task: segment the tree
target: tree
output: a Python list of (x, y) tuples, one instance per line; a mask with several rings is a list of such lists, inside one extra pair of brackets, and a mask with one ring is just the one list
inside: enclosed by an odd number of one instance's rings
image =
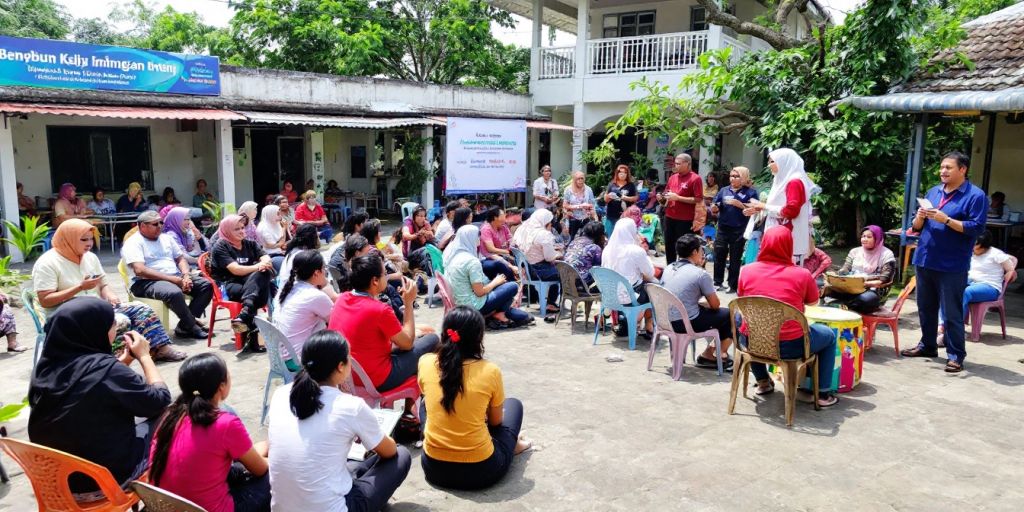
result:
[(53, 0), (0, 0), (0, 35), (34, 38), (62, 39), (67, 35), (70, 29), (69, 16), (60, 5), (56, 4)]

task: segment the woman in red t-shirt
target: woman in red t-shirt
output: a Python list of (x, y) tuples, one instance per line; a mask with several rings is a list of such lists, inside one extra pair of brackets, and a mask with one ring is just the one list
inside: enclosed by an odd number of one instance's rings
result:
[[(788, 304), (803, 312), (805, 304), (810, 305), (816, 304), (819, 298), (817, 285), (809, 271), (793, 263), (793, 234), (786, 226), (775, 226), (765, 231), (756, 262), (745, 266), (739, 277), (737, 297), (754, 296), (766, 296)], [(836, 347), (835, 335), (830, 328), (821, 324), (809, 324), (810, 351), (819, 356), (819, 389), (831, 389)], [(794, 320), (784, 323), (780, 331), (780, 354), (783, 359), (803, 357), (803, 330)], [(774, 385), (764, 364), (751, 363), (751, 371), (757, 380), (756, 394), (764, 395), (774, 392)], [(838, 402), (838, 398), (829, 393), (819, 395), (819, 406), (828, 407)], [(740, 344), (746, 346), (747, 325), (743, 323), (738, 337)]]
[(326, 214), (324, 210), (317, 200), (317, 195), (315, 191), (310, 190), (302, 194), (302, 203), (295, 208), (295, 223), (299, 226), (306, 224), (311, 224), (317, 227), (319, 237), (326, 242), (330, 242), (333, 236), (333, 230)]

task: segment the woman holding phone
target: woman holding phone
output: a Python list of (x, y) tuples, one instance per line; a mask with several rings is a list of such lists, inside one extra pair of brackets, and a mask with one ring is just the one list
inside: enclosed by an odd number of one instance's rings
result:
[(737, 288), (745, 241), (743, 236), (748, 220), (743, 211), (752, 200), (758, 197), (758, 191), (747, 185), (750, 178), (750, 171), (747, 167), (738, 166), (730, 170), (729, 177), (729, 186), (721, 189), (715, 196), (711, 204), (711, 213), (717, 215), (719, 220), (714, 245), (714, 284), (718, 290), (723, 290), (727, 258), (729, 263), (728, 288), (724, 290), (732, 294)]
[(624, 211), (631, 205), (636, 203), (639, 197), (637, 188), (631, 175), (629, 165), (622, 164), (617, 167), (613, 180), (609, 184), (604, 195), (604, 200), (606, 204), (606, 214), (604, 222), (606, 235), (610, 237), (616, 222), (621, 218)]

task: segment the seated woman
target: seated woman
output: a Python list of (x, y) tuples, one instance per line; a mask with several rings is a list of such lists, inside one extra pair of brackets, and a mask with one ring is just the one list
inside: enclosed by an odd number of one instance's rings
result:
[(577, 232), (577, 236), (570, 243), (566, 249), (564, 261), (573, 267), (580, 275), (583, 283), (577, 283), (578, 291), (585, 292), (590, 289), (594, 282), (590, 273), (590, 269), (601, 264), (602, 249), (607, 241), (603, 225), (600, 221), (590, 220)]
[[(734, 363), (728, 356), (728, 349), (732, 343), (731, 323), (728, 308), (723, 308), (717, 295), (712, 276), (703, 268), (706, 262), (701, 236), (689, 233), (680, 237), (676, 243), (676, 254), (681, 258), (668, 266), (662, 276), (663, 286), (681, 301), (685, 309), (694, 332), (702, 332), (714, 329), (718, 331), (723, 359), (723, 368), (728, 369)], [(708, 344), (702, 354), (697, 357), (697, 366), (707, 368), (717, 368), (716, 350), (712, 344)], [(681, 317), (671, 318), (673, 330), (679, 333), (685, 333), (685, 325)], [(700, 303), (701, 298), (707, 302), (707, 308)]]
[[(993, 238), (991, 231), (984, 231), (977, 239), (974, 246), (968, 276), (967, 286), (963, 293), (963, 313), (967, 314), (970, 304), (997, 300), (1002, 293), (1005, 276), (1015, 271), (1017, 260), (998, 248), (992, 246)], [(945, 316), (944, 312), (940, 306), (939, 325), (939, 333), (943, 333)]]
[[(408, 278), (399, 291), (404, 301), (404, 319), (400, 323), (391, 307), (376, 299), (388, 287), (386, 270), (381, 259), (376, 253), (352, 259), (350, 280), (353, 290), (342, 294), (336, 302), (329, 323), (329, 328), (343, 334), (352, 344), (353, 355), (360, 363), (377, 390), (384, 391), (397, 388), (416, 373), (416, 363), (421, 355), (434, 351), (439, 340), (435, 334), (429, 334), (416, 338), (415, 314), (413, 306), (417, 292), (415, 284)], [(412, 400), (406, 400), (406, 412), (410, 413), (412, 409)]]
[(199, 179), (196, 183), (196, 188), (195, 193), (192, 199), (192, 208), (203, 208), (205, 203), (209, 201), (215, 201), (216, 199), (212, 194), (207, 191), (208, 184), (205, 179)]
[(160, 206), (175, 205), (182, 205), (181, 201), (177, 199), (174, 189), (171, 187), (165, 187), (161, 197)]
[[(94, 297), (78, 297), (69, 300), (49, 316), (43, 350), (31, 380), (28, 399), (31, 406), (27, 432), (32, 442), (72, 454), (107, 468), (122, 488), (143, 474), (148, 466), (149, 442), (157, 420), (171, 400), (171, 395), (151, 357), (148, 341), (136, 332), (127, 332), (122, 339), (126, 349), (118, 359), (112, 354), (112, 345), (118, 337), (114, 310), (110, 303)], [(77, 501), (91, 501), (104, 497), (93, 480), (79, 473), (73, 473), (67, 481)], [(144, 375), (140, 375), (129, 366), (137, 358)], [(150, 419), (136, 425), (136, 417)]]
[(92, 225), (81, 219), (70, 219), (57, 228), (52, 239), (53, 246), (36, 261), (32, 269), (33, 286), (38, 298), (38, 303), (44, 310), (47, 317), (51, 316), (58, 308), (74, 297), (81, 295), (90, 295), (104, 299), (113, 307), (122, 330), (131, 330), (141, 333), (148, 341), (154, 361), (182, 361), (187, 355), (174, 349), (161, 321), (150, 306), (137, 302), (123, 303), (108, 284), (105, 272), (98, 257), (91, 250), (94, 242)]
[(209, 248), (209, 242), (195, 226), (191, 219), (191, 209), (182, 207), (172, 207), (164, 218), (163, 232), (170, 234), (181, 247), (186, 259), (193, 268), (197, 265), (199, 256)]
[[(757, 261), (745, 266), (739, 277), (737, 297), (756, 296), (765, 296), (784, 302), (803, 312), (805, 304), (812, 305), (818, 302), (818, 289), (809, 272), (793, 263), (793, 234), (787, 226), (774, 226), (766, 230), (761, 240)], [(810, 352), (818, 355), (819, 374), (819, 389), (831, 389), (835, 358), (836, 340), (833, 331), (823, 324), (809, 323)], [(804, 355), (803, 329), (794, 320), (783, 324), (779, 333), (780, 343), (780, 354), (782, 358), (798, 358)], [(757, 380), (756, 394), (765, 395), (774, 392), (774, 384), (764, 364), (751, 363), (751, 371)], [(819, 396), (819, 405), (826, 408), (839, 402), (836, 396), (827, 392)], [(748, 329), (745, 322), (739, 328), (739, 343), (745, 346)]]
[(85, 202), (81, 198), (77, 197), (76, 188), (72, 183), (64, 183), (60, 189), (58, 197), (53, 206), (53, 227), (58, 227), (65, 221), (72, 219), (84, 219), (89, 217), (95, 212), (87, 207)]
[(895, 274), (897, 264), (894, 254), (883, 245), (884, 239), (883, 230), (878, 226), (872, 225), (866, 227), (861, 234), (861, 246), (851, 250), (839, 272), (840, 275), (855, 275), (866, 276), (865, 285), (867, 290), (859, 294), (847, 294), (832, 290), (826, 284), (822, 295), (832, 298), (837, 303), (844, 304), (848, 309), (864, 314), (869, 314), (877, 310), (887, 297)]
[(142, 193), (142, 186), (137, 182), (132, 182), (127, 186), (126, 194), (121, 196), (116, 204), (118, 213), (140, 213), (149, 209), (149, 205)]
[[(327, 182), (326, 188), (324, 192), (326, 196), (329, 196), (332, 198), (339, 198), (343, 196), (343, 192), (338, 186), (337, 181), (332, 179)], [(325, 196), (325, 202), (326, 198)]]
[(830, 256), (816, 245), (812, 236), (810, 240), (810, 253), (803, 261), (802, 267), (808, 270), (816, 281), (818, 288), (821, 289), (824, 284), (824, 274), (832, 264), (832, 260)]
[[(289, 274), (276, 299), (277, 303), (274, 312), (273, 323), (287, 338), (296, 354), (301, 353), (303, 344), (313, 333), (326, 327), (338, 295), (329, 284), (327, 272), (322, 255), (317, 250), (303, 250), (295, 254)], [(282, 357), (286, 358), (285, 363), (291, 371), (296, 372), (300, 370), (299, 362), (288, 359), (288, 352), (282, 349)]]
[(231, 322), (232, 329), (237, 333), (250, 333), (247, 345), (250, 350), (257, 352), (266, 351), (258, 343), (254, 319), (258, 310), (267, 305), (271, 292), (271, 282), (273, 278), (273, 268), (269, 257), (263, 251), (256, 242), (245, 239), (244, 224), (242, 218), (237, 215), (228, 215), (221, 220), (218, 230), (220, 236), (211, 249), (209, 266), (211, 275), (228, 295), (228, 300), (241, 302), (243, 306), (240, 313)]
[(289, 180), (285, 180), (282, 185), (282, 188), (279, 193), (280, 195), (285, 197), (289, 203), (293, 204), (298, 201), (298, 194), (294, 187), (293, 183)]
[(369, 219), (368, 215), (364, 212), (355, 212), (347, 217), (343, 225), (342, 232), (343, 236), (346, 237), (353, 234), (359, 233), (359, 232), (363, 226)]
[(519, 400), (505, 397), (501, 370), (493, 363), (484, 359), (484, 322), (479, 310), (466, 306), (458, 306), (444, 316), (442, 341), (437, 353), (423, 356), (419, 361), (418, 382), (423, 395), (420, 414), (424, 435), (423, 453), (421, 464), (426, 480), (434, 485), (451, 489), (474, 490), (490, 487), (502, 479), (510, 468), (513, 457), (529, 449), (533, 445), (520, 436), (524, 407)]
[(276, 271), (280, 272), (282, 263), (285, 256), (285, 249), (288, 243), (287, 235), (279, 214), (279, 207), (276, 205), (268, 205), (263, 208), (260, 222), (256, 229), (256, 235), (255, 239), (271, 259), (271, 261)]
[(282, 195), (278, 195), (274, 197), (272, 204), (278, 205), (278, 213), (287, 236), (289, 236), (295, 232), (294, 210), (286, 197)]
[(24, 194), (24, 187), (21, 182), (17, 182), (16, 187), (18, 202), (19, 216), (23, 216), (27, 215), (31, 216), (35, 215), (36, 205), (35, 200), (31, 197)]
[[(640, 237), (635, 222), (629, 218), (620, 218), (615, 224), (610, 238), (602, 253), (602, 266), (618, 272), (630, 282), (637, 295), (637, 303), (646, 304), (650, 302), (644, 284), (649, 283), (658, 283), (654, 276), (654, 267), (647, 255), (646, 251), (640, 246)], [(653, 330), (652, 317), (649, 310), (643, 312), (644, 324), (641, 334), (649, 340)], [(629, 304), (629, 298), (625, 290), (619, 289), (618, 293), (621, 304)], [(619, 335), (626, 335), (621, 331), (627, 323), (621, 322)]]
[(484, 221), (479, 230), (480, 243), (479, 248), (479, 255), (483, 258), (482, 262), (484, 274), (493, 279), (497, 275), (503, 275), (506, 281), (512, 282), (516, 281), (518, 274), (509, 246), (512, 237), (511, 232), (505, 224), (505, 211), (499, 207), (493, 207), (485, 212)]
[(456, 233), (454, 241), (449, 244), (450, 251), (446, 251), (444, 258), (445, 275), (452, 289), (455, 304), (473, 307), (486, 317), (490, 317), (488, 327), (492, 329), (500, 329), (531, 324), (533, 320), (531, 315), (512, 306), (518, 291), (518, 285), (514, 282), (507, 282), (505, 276), (499, 273), (491, 279), (486, 276), (481, 261), (477, 256), (477, 248), (480, 242), (480, 231), (476, 226), (470, 225), (462, 228)]
[(232, 383), (225, 360), (213, 353), (202, 353), (188, 358), (181, 366), (178, 377), (181, 393), (163, 416), (151, 442), (149, 483), (196, 503), (209, 512), (261, 512), (270, 510), (270, 489), (266, 442), (253, 443), (242, 422), (236, 414), (220, 407), (230, 394)]
[(326, 214), (323, 208), (319, 203), (317, 199), (317, 193), (311, 189), (302, 194), (302, 203), (295, 207), (295, 223), (299, 226), (307, 224), (313, 225), (317, 228), (320, 238), (328, 242), (333, 238), (333, 230)]
[(422, 206), (417, 206), (409, 218), (404, 219), (402, 231), (402, 253), (409, 264), (409, 271), (420, 269), (429, 274), (429, 256), (425, 254), (424, 247), (429, 244), (436, 244), (432, 228), (426, 218), (426, 209)]
[[(411, 466), (411, 456), (406, 448), (398, 445), (380, 427), (374, 413), (362, 399), (339, 390), (351, 373), (349, 345), (337, 331), (323, 330), (316, 333), (303, 345), (301, 357), (303, 365), (294, 382), (278, 388), (274, 393), (268, 413), (268, 435), (271, 489), (274, 510), (309, 511), (381, 510), (406, 477)], [(348, 453), (357, 439), (371, 454), (350, 471), (346, 464)]]
[(111, 199), (106, 198), (104, 189), (100, 187), (95, 187), (93, 194), (93, 199), (87, 204), (87, 208), (99, 215), (112, 215), (117, 212), (116, 207)]
[(245, 222), (245, 239), (259, 242), (257, 235), (257, 218), (258, 204), (253, 201), (245, 201), (238, 209), (237, 214), (243, 218)]
[(296, 232), (294, 237), (290, 239), (285, 246), (284, 257), (277, 275), (285, 279), (290, 275), (294, 258), (297, 253), (306, 250), (319, 250), (321, 245), (315, 226), (300, 227)]
[(388, 244), (382, 239), (381, 232), (381, 225), (379, 219), (370, 219), (365, 221), (357, 232), (365, 238), (369, 244), (379, 250), (382, 256), (385, 260), (385, 264), (388, 268), (389, 274), (400, 273), (404, 265), (405, 261), (400, 252), (391, 252)]
[[(531, 278), (547, 282), (559, 282), (560, 278), (553, 262), (562, 256), (555, 246), (554, 236), (551, 230), (553, 215), (551, 211), (546, 209), (541, 209), (534, 212), (515, 232), (513, 238), (513, 245), (523, 252), (530, 266)], [(559, 308), (556, 303), (559, 291), (557, 286), (550, 286), (548, 292), (548, 302), (547, 313), (558, 314)], [(554, 315), (549, 315), (544, 318), (550, 323), (554, 321)]]

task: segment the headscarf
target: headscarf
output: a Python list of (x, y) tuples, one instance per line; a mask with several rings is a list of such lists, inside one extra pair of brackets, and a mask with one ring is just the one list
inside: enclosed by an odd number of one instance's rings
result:
[(791, 180), (800, 180), (804, 185), (808, 201), (812, 191), (816, 186), (805, 172), (803, 159), (793, 150), (789, 148), (779, 148), (769, 153), (769, 157), (777, 164), (778, 172), (774, 175), (771, 188), (767, 200), (767, 204), (772, 205), (785, 206), (785, 187)]
[(860, 248), (863, 255), (863, 262), (858, 262), (869, 273), (877, 272), (880, 266), (885, 263), (887, 259), (885, 254), (888, 250), (884, 245), (884, 233), (880, 226), (874, 225), (868, 225), (865, 230), (870, 231), (873, 236), (875, 243), (874, 247), (869, 250), (862, 247)]
[(242, 217), (236, 214), (232, 214), (224, 217), (220, 222), (218, 229), (219, 238), (224, 240), (235, 247), (240, 247), (242, 240), (235, 241), (233, 231), (242, 221), (243, 223)]
[(515, 232), (513, 236), (513, 243), (521, 250), (525, 252), (531, 247), (538, 236), (547, 231), (546, 226), (553, 221), (553, 216), (552, 212), (546, 209), (537, 209)]
[[(244, 201), (237, 211), (238, 216), (244, 215), (250, 219), (250, 225), (256, 222), (256, 214), (258, 206), (256, 202), (252, 201)], [(251, 210), (252, 215), (247, 214)]]
[(29, 398), (32, 411), (30, 418), (30, 430), (33, 423), (58, 421), (77, 406), (81, 399), (89, 393), (91, 389), (105, 380), (110, 371), (119, 361), (113, 356), (108, 332), (114, 321), (114, 311), (110, 302), (94, 297), (75, 297), (61, 305), (48, 319), (44, 327), (45, 339), (41, 355), (30, 383)]
[(262, 211), (260, 221), (256, 228), (259, 236), (262, 240), (270, 242), (279, 241), (284, 235), (284, 231), (280, 221), (279, 206), (272, 204), (264, 207)]
[(642, 213), (639, 207), (632, 205), (624, 211), (624, 216), (631, 219), (635, 222), (638, 228), (642, 223)]
[(791, 230), (784, 226), (774, 226), (765, 231), (761, 241), (760, 248), (757, 258), (757, 262), (771, 263), (786, 266), (794, 265), (793, 260), (793, 235)]
[(82, 219), (72, 218), (61, 223), (56, 230), (52, 238), (52, 246), (55, 251), (66, 259), (76, 264), (81, 264), (82, 254), (77, 253), (77, 246), (82, 237), (93, 232), (94, 226), (88, 222)]
[(477, 253), (480, 240), (480, 230), (475, 226), (470, 224), (460, 228), (455, 234), (453, 239), (446, 247), (443, 257), (444, 267), (449, 267), (456, 262), (467, 258), (478, 259)]
[(190, 209), (178, 206), (170, 209), (164, 218), (164, 223), (163, 232), (171, 234), (183, 248), (187, 248), (187, 234), (185, 233), (184, 226), (186, 220), (190, 218)]
[(637, 239), (638, 235), (637, 227), (633, 220), (629, 218), (620, 218), (615, 224), (611, 235), (602, 253), (602, 265), (606, 267), (614, 269), (616, 263), (624, 260), (627, 252), (630, 248), (634, 247), (640, 249)]
[(74, 192), (75, 186), (71, 183), (65, 183), (60, 186), (59, 192), (59, 197), (68, 201), (73, 204), (76, 202), (77, 197)]
[(159, 209), (158, 214), (161, 219), (166, 221), (166, 217), (170, 212), (170, 211), (176, 207), (180, 207), (180, 204), (168, 204)]
[(134, 198), (136, 196), (141, 192), (142, 188), (141, 184), (137, 182), (131, 182), (127, 188), (127, 193), (130, 198)]

